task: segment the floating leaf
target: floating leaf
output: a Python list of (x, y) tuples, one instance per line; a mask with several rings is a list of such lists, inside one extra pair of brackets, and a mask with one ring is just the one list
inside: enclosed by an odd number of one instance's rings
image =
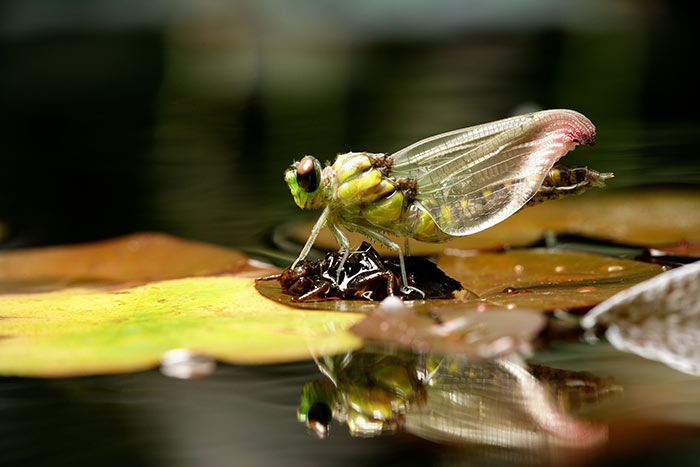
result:
[[(443, 244), (431, 244), (410, 240), (411, 253), (417, 255), (431, 255), (441, 253), (445, 248), (489, 250), (510, 246), (527, 246), (539, 241), (548, 230), (564, 234), (573, 234), (638, 246), (657, 246), (700, 241), (700, 192), (691, 190), (664, 190), (607, 191), (548, 202), (522, 210), (499, 224), (476, 234), (457, 238)], [(308, 238), (313, 222), (281, 227), (277, 238), (288, 238), (301, 245)], [(337, 250), (338, 246), (330, 232), (325, 229), (316, 242), (316, 247), (328, 250)], [(358, 245), (365, 238), (360, 235), (351, 233), (349, 237), (352, 244)], [(378, 252), (383, 255), (396, 254), (382, 247), (377, 247)], [(403, 244), (401, 238), (393, 237), (399, 244)], [(284, 247), (290, 249), (291, 245), (284, 243)]]
[(98, 242), (73, 245), (13, 250), (0, 253), (0, 280), (5, 282), (40, 281), (144, 281), (169, 279), (222, 272), (239, 272), (253, 269), (259, 275), (259, 268), (250, 266), (247, 256), (237, 251), (205, 243), (182, 239), (162, 233), (140, 233)]
[(497, 306), (480, 303), (464, 304), (458, 306), (444, 307), (436, 306), (421, 310), (419, 307), (409, 307), (396, 297), (390, 297), (386, 299), (363, 320), (349, 329), (357, 335), (373, 342), (395, 345), (416, 353), (433, 353), (483, 359), (497, 358), (513, 352), (529, 350), (529, 344), (545, 325), (545, 320), (541, 313), (525, 310), (511, 311)]
[(652, 254), (659, 254), (685, 257), (700, 258), (700, 241), (696, 242), (682, 242), (676, 245), (664, 246), (657, 246), (652, 250)]
[(624, 289), (658, 274), (663, 270), (661, 266), (634, 261), (586, 253), (538, 249), (526, 250), (516, 250), (500, 253), (486, 253), (475, 255), (464, 255), (454, 249), (439, 257), (438, 264), (447, 274), (459, 280), (465, 288), (491, 303), (500, 305), (511, 309), (517, 307), (546, 310), (587, 308), (595, 305)]
[(548, 229), (564, 233), (570, 233), (637, 246), (654, 246), (675, 244), (686, 241), (700, 241), (700, 192), (688, 190), (637, 190), (631, 191), (611, 192), (562, 200), (559, 204), (544, 203), (541, 210), (530, 213), (535, 221), (539, 218)]
[(672, 367), (684, 372), (700, 376), (700, 261), (664, 273), (619, 293), (591, 310), (581, 322), (584, 327), (590, 328), (600, 325), (607, 326), (606, 337), (616, 348), (634, 353), (646, 358), (663, 362)]
[(107, 291), (74, 288), (45, 293), (0, 295), (0, 375), (35, 376), (65, 376), (133, 371), (150, 368), (159, 364), (164, 353), (173, 349), (185, 348), (230, 363), (267, 363), (309, 358), (313, 354), (338, 352), (356, 348), (361, 341), (344, 330), (363, 316), (350, 313), (319, 313), (290, 308), (267, 300), (255, 291), (252, 278), (202, 277), (150, 283), (144, 286)]

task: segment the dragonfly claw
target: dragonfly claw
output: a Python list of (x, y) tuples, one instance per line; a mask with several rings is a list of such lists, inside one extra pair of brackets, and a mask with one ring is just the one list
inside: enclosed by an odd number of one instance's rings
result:
[(415, 287), (408, 285), (403, 285), (401, 288), (401, 293), (407, 296), (413, 293), (415, 293), (419, 294), (421, 298), (425, 298), (426, 294), (421, 290)]

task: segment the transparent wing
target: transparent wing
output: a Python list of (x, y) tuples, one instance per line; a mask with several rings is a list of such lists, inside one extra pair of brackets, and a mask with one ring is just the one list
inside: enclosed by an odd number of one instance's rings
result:
[(494, 225), (519, 210), (537, 191), (547, 173), (556, 161), (579, 144), (594, 144), (595, 127), (584, 115), (570, 110), (547, 110), (453, 131), (422, 140), (390, 156), (393, 161), (392, 177), (416, 179), (418, 186), (417, 203), (427, 211), (444, 232), (457, 236), (470, 234)]

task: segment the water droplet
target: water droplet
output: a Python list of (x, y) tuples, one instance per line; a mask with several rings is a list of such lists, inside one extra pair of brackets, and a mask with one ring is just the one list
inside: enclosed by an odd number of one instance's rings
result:
[(399, 313), (405, 310), (405, 307), (400, 297), (394, 296), (389, 296), (383, 300), (380, 305), (383, 311), (394, 313)]
[(563, 272), (566, 268), (567, 267), (563, 266), (559, 265), (561, 266), (557, 266), (554, 268), (555, 272)]
[(514, 303), (510, 303), (506, 305), (506, 308), (510, 310), (515, 309), (517, 306), (518, 305)]
[(518, 264), (513, 267), (514, 272), (515, 272), (518, 274), (522, 273), (524, 270), (524, 266)]
[(487, 305), (482, 303), (483, 304), (478, 304), (476, 307), (476, 311), (479, 312), (485, 312), (487, 309)]
[(160, 370), (163, 375), (175, 378), (184, 379), (191, 379), (203, 377), (212, 373), (216, 367), (216, 361), (211, 357), (207, 355), (194, 353), (187, 349), (182, 348), (170, 350), (162, 355)]
[(614, 272), (623, 270), (623, 266), (619, 265), (612, 265), (607, 267), (607, 271), (610, 272)]
[(577, 288), (577, 292), (582, 293), (587, 293), (594, 292), (598, 290), (598, 288), (590, 286), (588, 287), (582, 287), (578, 289)]

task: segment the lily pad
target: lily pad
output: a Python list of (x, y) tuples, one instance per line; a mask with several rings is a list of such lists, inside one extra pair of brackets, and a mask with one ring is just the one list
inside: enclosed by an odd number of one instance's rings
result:
[(225, 272), (241, 273), (247, 271), (259, 276), (260, 269), (250, 264), (247, 256), (237, 251), (205, 243), (182, 239), (162, 233), (139, 233), (102, 241), (73, 245), (12, 250), (0, 252), (0, 281), (7, 283), (35, 281), (61, 281), (69, 283), (73, 281), (145, 281), (169, 279)]
[[(443, 244), (432, 244), (409, 240), (411, 253), (415, 255), (430, 255), (439, 254), (447, 248), (486, 250), (500, 249), (506, 246), (517, 247), (530, 245), (542, 239), (547, 231), (565, 234), (572, 234), (636, 246), (671, 246), (679, 243), (700, 241), (700, 192), (693, 190), (653, 189), (655, 190), (606, 191), (552, 201), (524, 209), (502, 222), (482, 232), (452, 240)], [(298, 251), (310, 233), (313, 222), (282, 226), (277, 233), (278, 244), (288, 250)], [(316, 247), (327, 250), (336, 250), (338, 246), (330, 232), (325, 228), (316, 242)], [(365, 238), (358, 234), (350, 233), (349, 238), (352, 244), (358, 245)], [(376, 247), (381, 256), (396, 254), (382, 247)], [(403, 239), (393, 237), (399, 244), (403, 244)]]
[(683, 257), (700, 258), (700, 241), (696, 242), (682, 242), (676, 245), (664, 246), (658, 246), (652, 249), (652, 254), (656, 254), (676, 256)]
[(455, 250), (450, 250), (438, 258), (438, 266), (448, 274), (461, 282), (464, 287), (486, 301), (512, 309), (518, 307), (545, 310), (590, 308), (622, 290), (662, 272), (663, 268), (657, 265), (587, 253), (537, 249), (525, 250), (515, 250), (499, 253), (486, 253), (474, 255), (463, 254)]
[(618, 349), (628, 351), (649, 359), (663, 362), (671, 367), (690, 374), (700, 376), (700, 261), (664, 273), (619, 293), (591, 310), (580, 323), (587, 328), (606, 326), (606, 338)]
[(654, 190), (614, 191), (581, 197), (566, 199), (560, 202), (543, 204), (539, 210), (534, 209), (522, 212), (547, 228), (562, 233), (569, 233), (636, 246), (652, 246), (669, 245), (691, 241), (700, 241), (700, 192), (688, 190), (667, 190)]
[(313, 355), (346, 351), (358, 347), (362, 341), (347, 332), (347, 328), (364, 316), (351, 313), (320, 313), (290, 308), (268, 300), (256, 292), (251, 278), (213, 277), (200, 277), (156, 282), (137, 287), (105, 291), (74, 288), (44, 293), (0, 295), (0, 375), (47, 377), (56, 377), (141, 370), (157, 366), (166, 352), (173, 349), (185, 348), (229, 363), (266, 363), (305, 359)]

